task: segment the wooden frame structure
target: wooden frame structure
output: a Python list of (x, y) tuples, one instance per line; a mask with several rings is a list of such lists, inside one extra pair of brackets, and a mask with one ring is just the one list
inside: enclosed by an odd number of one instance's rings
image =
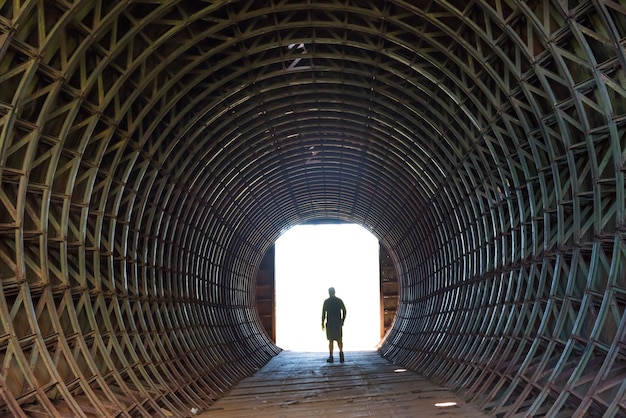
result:
[(626, 414), (626, 243), (624, 174), (626, 169), (626, 5), (623, 0), (486, 0), (454, 1), (424, 0), (112, 1), (0, 0), (0, 411), (11, 415), (142, 416), (189, 415), (191, 408), (205, 409), (235, 382), (251, 373), (280, 350), (265, 335), (254, 304), (255, 278), (263, 256), (282, 231), (295, 224), (326, 219), (356, 222), (370, 229), (387, 249), (398, 274), (400, 300), (393, 326), (380, 349), (382, 355), (456, 391), (495, 416), (621, 416)]

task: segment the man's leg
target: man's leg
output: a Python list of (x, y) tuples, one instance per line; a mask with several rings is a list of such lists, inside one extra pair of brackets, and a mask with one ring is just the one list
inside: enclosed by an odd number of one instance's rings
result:
[(342, 340), (340, 340), (336, 343), (338, 343), (338, 347), (340, 351), (340, 362), (344, 362), (343, 344)]
[(331, 363), (334, 361), (333, 356), (333, 339), (329, 340), (329, 357), (327, 360), (327, 362)]

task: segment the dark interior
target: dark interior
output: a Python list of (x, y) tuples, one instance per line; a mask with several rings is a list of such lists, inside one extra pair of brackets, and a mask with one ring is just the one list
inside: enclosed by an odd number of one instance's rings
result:
[(626, 122), (626, 6), (624, 0), (563, 1), (471, 0), (363, 0), (180, 1), (0, 0), (0, 416), (147, 416), (189, 416), (191, 406), (205, 410), (237, 382), (264, 365), (278, 352), (257, 308), (257, 280), (275, 240), (291, 226), (311, 222), (354, 222), (370, 230), (380, 240), (386, 266), (397, 278), (397, 309), (379, 349), (380, 355), (450, 389), (493, 416), (626, 417), (626, 228), (625, 224)]

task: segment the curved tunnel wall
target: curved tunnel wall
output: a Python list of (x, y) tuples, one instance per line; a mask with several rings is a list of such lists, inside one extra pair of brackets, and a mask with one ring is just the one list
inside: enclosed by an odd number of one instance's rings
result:
[(264, 334), (254, 304), (254, 278), (263, 255), (281, 233), (293, 225), (316, 219), (358, 222), (373, 232), (392, 256), (400, 279), (400, 301), (394, 325), (381, 346), (381, 354), (451, 388), (493, 415), (625, 415), (625, 273), (624, 180), (626, 152), (625, 5), (614, 1), (437, 2), (372, 1), (204, 2), (24, 1), (0, 2), (0, 311), (1, 409), (17, 416), (38, 412), (128, 416), (189, 415), (192, 408), (206, 409), (220, 394), (280, 351)]

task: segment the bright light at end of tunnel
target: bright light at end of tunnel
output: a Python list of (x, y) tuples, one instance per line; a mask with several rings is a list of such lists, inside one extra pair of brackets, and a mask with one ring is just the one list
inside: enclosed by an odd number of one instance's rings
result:
[[(328, 342), (321, 326), (322, 303), (328, 296), (328, 287), (336, 288), (336, 295), (345, 302), (347, 313), (343, 331), (344, 351), (375, 349), (380, 339), (380, 329), (381, 323), (380, 300), (379, 244), (375, 236), (361, 226), (354, 224), (333, 224), (329, 225), (301, 225), (291, 228), (276, 241), (275, 258), (276, 337), (278, 346), (287, 350), (317, 352), (328, 351)], [(336, 354), (338, 349), (335, 343)]]

